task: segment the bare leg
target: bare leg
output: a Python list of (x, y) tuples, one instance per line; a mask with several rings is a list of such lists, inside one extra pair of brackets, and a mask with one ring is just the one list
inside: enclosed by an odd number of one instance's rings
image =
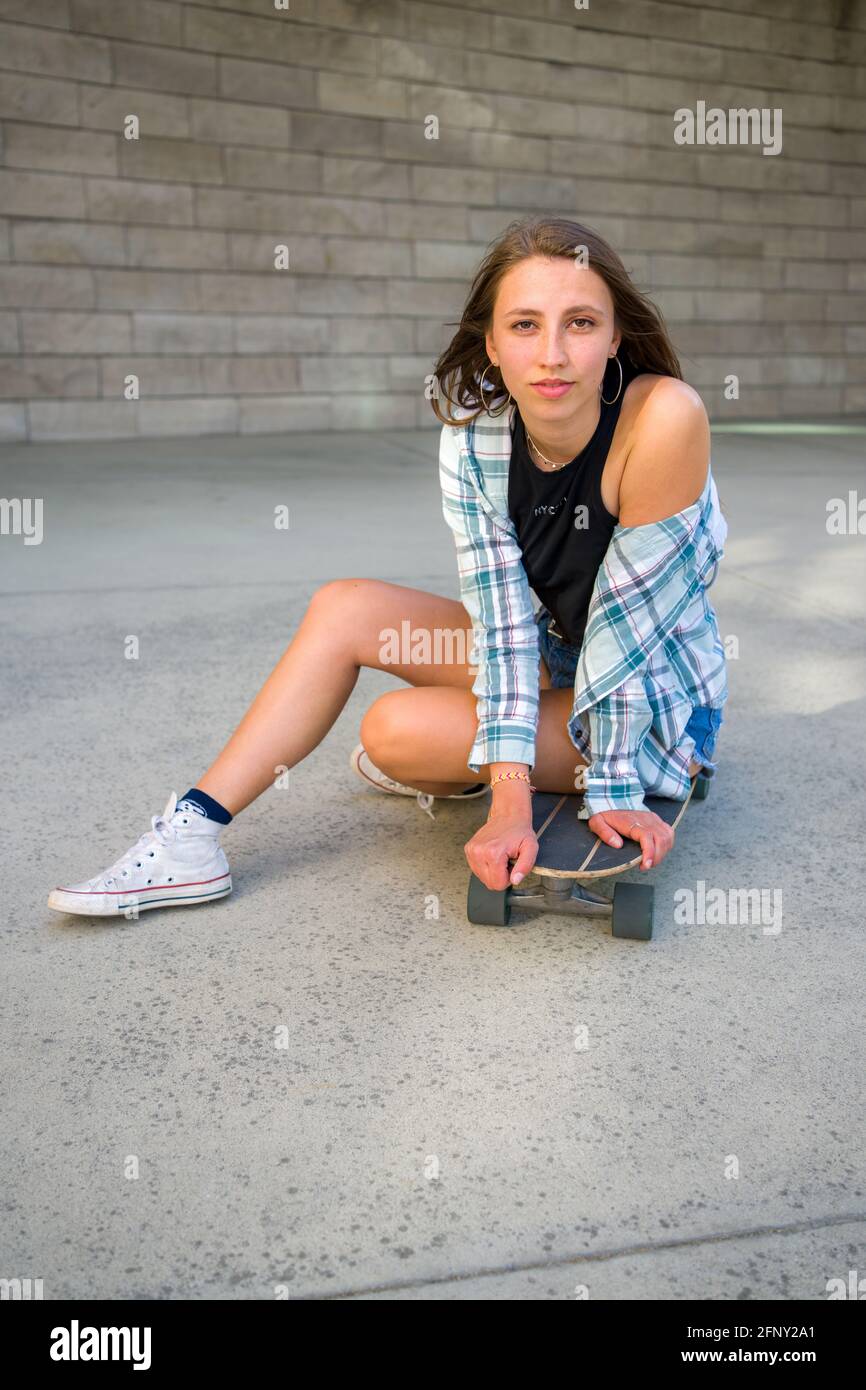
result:
[[(476, 698), (471, 690), (422, 688), (390, 690), (378, 698), (365, 714), (361, 730), (362, 741), (375, 765), (389, 776), (413, 788), (441, 796), (490, 779), (490, 765), (483, 765), (476, 776), (467, 770), (467, 761), (477, 728)], [(566, 729), (573, 702), (572, 689), (541, 689), (535, 763), (530, 775), (533, 784), (541, 791), (569, 792), (574, 790), (575, 768), (583, 762)], [(429, 780), (432, 771), (440, 773), (437, 779)]]
[(292, 641), (258, 693), (243, 718), (212, 766), (195, 784), (222, 804), (234, 817), (275, 781), (278, 766), (292, 767), (319, 744), (338, 717), (355, 685), (360, 670), (348, 651), (344, 652), (328, 631), (314, 597)]
[[(314, 595), (294, 637), (221, 752), (196, 785), (220, 802), (234, 817), (275, 782), (278, 767), (292, 768), (312, 751), (333, 726), (355, 686), (361, 665), (389, 671), (410, 684), (471, 686), (476, 673), (464, 660), (442, 661), (435, 665), (412, 660), (407, 665), (383, 660), (382, 630), (399, 628), (407, 618), (413, 630), (471, 631), (470, 621), (463, 606), (456, 601), (382, 581), (349, 578), (324, 585)], [(471, 643), (455, 644), (454, 653), (469, 652)]]
[[(470, 647), (471, 622), (460, 602), (406, 587), (372, 579), (345, 579), (326, 584), (315, 593), (295, 635), (215, 761), (195, 784), (222, 804), (234, 817), (274, 783), (278, 768), (295, 766), (321, 742), (342, 711), (357, 681), (361, 665), (387, 671), (416, 687), (454, 687), (470, 693), (477, 671), (465, 663)], [(443, 645), (444, 657), (435, 663), (410, 659), (406, 664), (384, 660), (381, 634), (386, 628), (398, 631), (407, 619), (412, 629), (438, 633), (464, 632), (463, 657), (458, 643), (451, 661), (447, 642)], [(364, 744), (377, 766), (411, 786), (441, 796), (490, 779), (486, 766), (476, 778), (463, 763), (455, 765), (452, 781), (419, 781), (413, 776), (397, 774), (376, 756), (373, 739), (365, 736), (372, 724), (365, 716)], [(429, 734), (421, 740), (413, 769), (419, 774), (444, 765), (431, 754)], [(540, 689), (550, 689), (550, 677), (542, 661), (540, 665)], [(374, 702), (375, 711), (385, 699), (401, 693), (397, 690)], [(581, 758), (569, 743), (574, 766)], [(474, 718), (474, 696), (469, 701)]]

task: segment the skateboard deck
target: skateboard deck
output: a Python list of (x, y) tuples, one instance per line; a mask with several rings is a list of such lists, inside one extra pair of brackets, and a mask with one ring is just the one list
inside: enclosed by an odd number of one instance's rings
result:
[[(585, 802), (582, 794), (536, 793), (533, 800), (533, 828), (539, 845), (536, 861), (521, 884), (491, 891), (472, 873), (467, 898), (467, 920), (478, 925), (509, 926), (512, 906), (526, 912), (554, 912), (577, 916), (609, 916), (613, 936), (649, 941), (653, 930), (653, 887), (645, 883), (617, 882), (611, 899), (598, 892), (591, 881), (619, 874), (640, 865), (643, 855), (639, 842), (622, 836), (624, 845), (617, 849), (605, 844), (589, 828), (587, 820), (579, 818)], [(703, 800), (709, 791), (709, 779), (700, 772), (693, 779), (685, 801), (649, 796), (644, 797), (645, 807), (676, 829), (691, 799)]]
[[(598, 838), (589, 828), (587, 820), (578, 818), (584, 802), (583, 794), (536, 793), (533, 799), (533, 828), (538, 840), (538, 855), (531, 871), (539, 874), (577, 879), (590, 879), (623, 872), (640, 864), (643, 856), (639, 842), (624, 836), (622, 848), (611, 847)], [(678, 825), (694, 792), (699, 773), (692, 781), (688, 797), (682, 802), (647, 795), (644, 799), (646, 810), (653, 812), (674, 829)]]

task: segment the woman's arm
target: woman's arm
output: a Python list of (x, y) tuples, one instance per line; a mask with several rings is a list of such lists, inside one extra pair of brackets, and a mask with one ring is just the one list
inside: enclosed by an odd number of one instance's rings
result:
[[(518, 764), (531, 769), (535, 762), (539, 701), (539, 647), (530, 591), (518, 543), (483, 507), (461, 451), (458, 428), (443, 425), (440, 441), (440, 478), (443, 514), (455, 537), (462, 604), (473, 622), (478, 673), (472, 688), (477, 700), (478, 728), (467, 766), (476, 774), (482, 765)], [(517, 786), (529, 794), (524, 783)]]
[[(529, 586), (517, 541), (484, 508), (460, 447), (457, 429), (444, 425), (440, 441), (440, 473), (443, 513), (455, 537), (462, 602), (474, 626), (478, 673), (472, 688), (477, 697), (478, 728), (467, 766), (474, 772), (489, 764), (491, 778), (498, 771), (531, 771), (535, 761), (539, 702), (539, 644)], [(526, 781), (508, 779), (493, 787), (489, 817), (464, 848), (471, 869), (489, 888), (498, 890), (519, 882), (535, 861), (537, 841), (532, 828), (531, 792)]]
[[(637, 528), (665, 521), (699, 500), (708, 477), (710, 437), (709, 424), (703, 402), (694, 390), (681, 381), (666, 378), (658, 382), (642, 408), (620, 484), (619, 527)], [(593, 759), (587, 770), (585, 804), (592, 815), (602, 811), (644, 810), (643, 786), (637, 769), (638, 754), (653, 724), (653, 709), (647, 693), (644, 669), (630, 663), (628, 676), (586, 708)], [(609, 599), (604, 621), (617, 627), (624, 649), (633, 630), (650, 627), (660, 619), (650, 595), (655, 576), (651, 556), (645, 559), (645, 575), (628, 566), (628, 583), (615, 589), (615, 599)], [(576, 708), (568, 727), (573, 741), (579, 725)], [(659, 531), (660, 561), (669, 536)], [(611, 542), (614, 564), (618, 562), (616, 532)], [(591, 642), (595, 621), (588, 623), (586, 641)], [(619, 621), (609, 610), (620, 603)], [(670, 571), (676, 575), (677, 565), (673, 560)]]
[(588, 710), (592, 759), (586, 770), (584, 804), (591, 816), (605, 810), (645, 810), (643, 785), (637, 770), (638, 752), (651, 727), (652, 713), (642, 676), (638, 675), (630, 678)]

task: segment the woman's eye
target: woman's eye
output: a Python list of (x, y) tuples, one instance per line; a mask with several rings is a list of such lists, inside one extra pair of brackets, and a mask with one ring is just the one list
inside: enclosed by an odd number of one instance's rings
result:
[[(534, 325), (533, 321), (527, 320), (517, 322), (512, 326), (515, 328), (521, 328), (523, 325), (528, 324), (533, 327)], [(593, 321), (586, 318), (576, 318), (570, 321), (571, 322), (585, 323), (591, 326), (593, 325)]]

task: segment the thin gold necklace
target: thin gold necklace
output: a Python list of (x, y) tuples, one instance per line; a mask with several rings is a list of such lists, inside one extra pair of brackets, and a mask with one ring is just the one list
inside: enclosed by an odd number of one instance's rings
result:
[[(539, 457), (553, 470), (558, 470), (565, 466), (573, 460), (567, 460), (562, 463), (558, 464), (546, 458), (535, 443), (524, 423), (524, 428), (526, 437)], [(601, 412), (600, 410), (599, 420), (596, 425), (592, 438), (598, 428), (601, 418)]]
[(538, 447), (532, 439), (528, 431), (525, 428), (526, 437), (539, 457), (553, 470), (560, 469), (572, 460), (568, 460), (560, 464), (554, 463), (543, 455)]

